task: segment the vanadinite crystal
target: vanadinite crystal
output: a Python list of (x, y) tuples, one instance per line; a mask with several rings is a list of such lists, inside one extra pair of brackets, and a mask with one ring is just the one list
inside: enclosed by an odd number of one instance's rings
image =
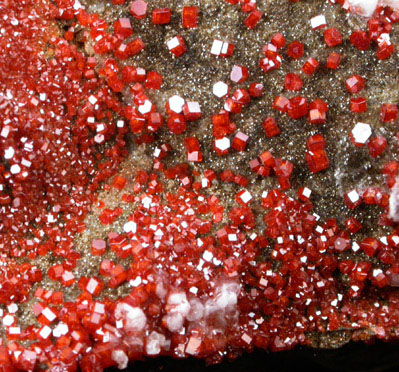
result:
[(397, 339), (399, 332), (399, 270), (398, 55), (397, 50), (399, 11), (396, 1), (329, 1), (320, 6), (320, 0), (203, 0), (199, 2), (126, 0), (25, 0), (0, 3), (0, 371), (100, 372), (109, 367), (125, 368), (130, 362), (160, 355), (182, 358), (192, 356), (213, 363), (261, 348), (279, 352), (298, 345), (337, 346), (349, 340)]

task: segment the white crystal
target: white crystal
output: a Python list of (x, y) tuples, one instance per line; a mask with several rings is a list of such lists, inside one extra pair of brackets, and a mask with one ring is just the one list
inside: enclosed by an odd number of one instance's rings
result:
[(316, 16), (312, 18), (311, 17), (310, 23), (311, 21), (311, 26), (314, 30), (315, 29), (322, 26), (326, 25), (326, 20), (325, 16), (321, 14), (321, 15)]
[(355, 142), (361, 144), (365, 144), (372, 134), (371, 126), (369, 124), (358, 122), (352, 130), (352, 135)]
[(230, 147), (230, 139), (227, 137), (223, 137), (223, 138), (215, 140), (215, 147), (222, 151), (228, 150)]
[(227, 84), (221, 81), (219, 81), (213, 85), (213, 94), (219, 98), (225, 97), (228, 93), (229, 88)]
[(185, 101), (182, 97), (175, 95), (171, 97), (170, 97), (168, 101), (169, 106), (170, 110), (174, 112), (179, 114), (182, 112)]

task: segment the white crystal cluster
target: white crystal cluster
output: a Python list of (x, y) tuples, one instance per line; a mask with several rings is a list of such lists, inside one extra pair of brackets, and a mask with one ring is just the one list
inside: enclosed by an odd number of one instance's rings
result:
[[(170, 288), (162, 276), (157, 279), (156, 295), (163, 305), (162, 313), (165, 314), (162, 319), (162, 324), (152, 325), (141, 307), (132, 306), (122, 301), (117, 304), (114, 314), (118, 331), (124, 334), (124, 341), (131, 348), (150, 356), (154, 356), (170, 349), (171, 342), (170, 337), (171, 333), (178, 334), (190, 334), (191, 330), (201, 329), (204, 333), (211, 332), (218, 332), (223, 333), (236, 324), (238, 320), (237, 300), (241, 289), (239, 282), (226, 279), (217, 282), (213, 291), (210, 295), (196, 296), (197, 291), (192, 289), (187, 293), (182, 290)], [(199, 337), (191, 336), (188, 343), (181, 352), (191, 355), (197, 355), (202, 341)], [(128, 359), (124, 350), (117, 349), (112, 352), (112, 357), (120, 369), (126, 368)]]

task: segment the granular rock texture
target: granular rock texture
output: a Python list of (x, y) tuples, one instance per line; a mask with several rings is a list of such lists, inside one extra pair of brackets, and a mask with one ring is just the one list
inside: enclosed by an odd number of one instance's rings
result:
[(260, 348), (278, 351), (301, 345), (336, 348), (350, 340), (397, 340), (399, 329), (399, 228), (397, 105), (399, 96), (397, 2), (357, 1), (151, 0), (65, 0), (43, 1), (25, 0), (0, 4), (1, 44), (0, 71), (0, 315), (1, 319), (0, 364), (4, 371), (99, 371), (112, 366), (122, 367), (146, 356), (198, 357), (212, 364)]

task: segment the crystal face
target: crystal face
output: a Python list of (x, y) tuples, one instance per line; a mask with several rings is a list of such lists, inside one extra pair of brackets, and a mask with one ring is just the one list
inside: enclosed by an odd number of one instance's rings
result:
[[(192, 4), (176, 1), (111, 0), (105, 5), (101, 0), (8, 1), (0, 6), (0, 197), (0, 369), (7, 371), (101, 371), (110, 367), (125, 368), (130, 362), (160, 355), (182, 358), (193, 356), (214, 364), (258, 347), (278, 352), (298, 345), (319, 346), (321, 338), (334, 347), (343, 340), (394, 339), (399, 323), (397, 308), (399, 281), (399, 202), (397, 106), (397, 37), (399, 17), (396, 1), (331, 1), (321, 5), (315, 0), (273, 0), (267, 3), (253, 0), (206, 0)], [(347, 11), (369, 16), (364, 19)]]

